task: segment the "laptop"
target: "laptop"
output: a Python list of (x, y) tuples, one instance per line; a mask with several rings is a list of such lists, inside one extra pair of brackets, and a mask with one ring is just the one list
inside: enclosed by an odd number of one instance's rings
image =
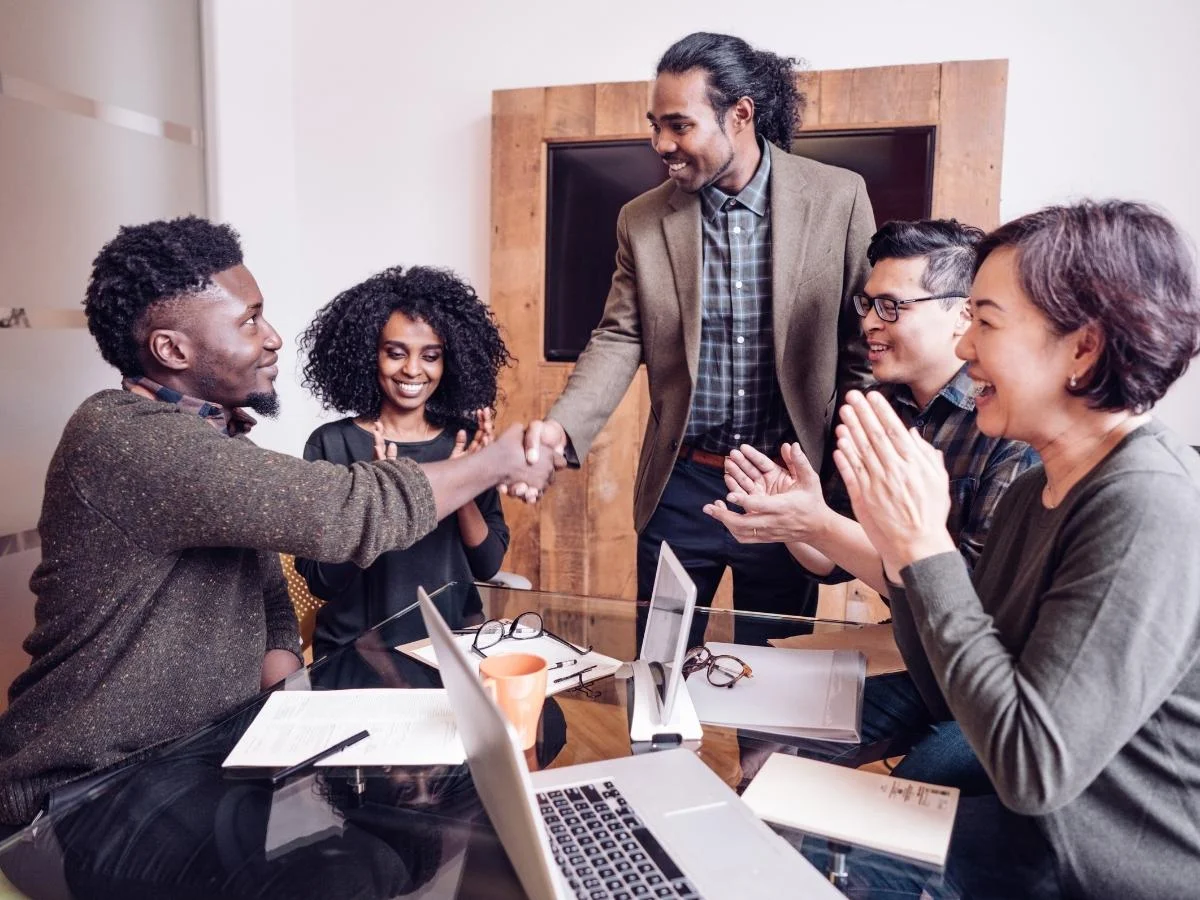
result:
[(841, 897), (840, 893), (792, 847), (756, 817), (738, 796), (689, 750), (680, 749), (530, 773), (515, 732), (491, 700), (443, 618), (422, 588), (418, 590), (422, 616), (441, 663), (440, 670), (479, 796), (526, 893), (535, 900), (572, 897), (593, 900), (632, 900), (636, 898), (777, 898), (782, 896)]
[(660, 554), (639, 658), (648, 662), (659, 695), (660, 723), (670, 722), (676, 699), (683, 688), (682, 668), (696, 602), (697, 590), (694, 583), (667, 543), (663, 541), (660, 547)]

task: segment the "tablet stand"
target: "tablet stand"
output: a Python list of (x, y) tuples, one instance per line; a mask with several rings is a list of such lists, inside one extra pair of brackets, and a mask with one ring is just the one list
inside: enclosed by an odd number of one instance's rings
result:
[(662, 721), (662, 706), (649, 661), (637, 660), (628, 664), (633, 672), (627, 679), (628, 704), (627, 709), (629, 719), (631, 744), (636, 752), (694, 744), (698, 745), (703, 736), (703, 731), (685, 684), (681, 680), (669, 721)]

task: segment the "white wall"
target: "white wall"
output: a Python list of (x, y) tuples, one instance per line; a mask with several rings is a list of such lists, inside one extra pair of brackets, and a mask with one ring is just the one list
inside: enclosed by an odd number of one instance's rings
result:
[[(215, 24), (208, 50), (217, 85), (209, 126), (215, 183), (214, 210), (243, 229), (251, 265), (267, 293), (269, 315), (289, 341), (314, 310), (339, 290), (385, 265), (425, 263), (453, 266), (486, 294), (488, 273), (490, 103), (494, 88), (649, 79), (658, 56), (674, 40), (693, 29), (727, 31), (780, 53), (802, 56), (819, 69), (1001, 57), (1011, 60), (1001, 212), (1004, 219), (1080, 195), (1147, 199), (1165, 207), (1193, 238), (1200, 235), (1200, 183), (1196, 163), (1195, 87), (1200, 83), (1200, 5), (1187, 0), (1079, 1), (1016, 0), (984, 7), (959, 0), (820, 2), (762, 0), (755, 22), (728, 0), (696, 0), (684, 6), (617, 0), (587, 4), (540, 0), (504, 4), (480, 0), (423, 4), (362, 0), (207, 0)], [(314, 408), (286, 369), (279, 381), (287, 407), (282, 418), (257, 432), (270, 447), (297, 452), (315, 421)], [(1162, 418), (1200, 445), (1200, 366), (1179, 383), (1158, 409)]]

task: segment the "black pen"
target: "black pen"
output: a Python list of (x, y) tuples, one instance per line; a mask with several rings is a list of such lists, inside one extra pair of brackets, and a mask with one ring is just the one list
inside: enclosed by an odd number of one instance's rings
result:
[(581, 684), (583, 683), (581, 675), (596, 668), (596, 665), (592, 665), (570, 674), (554, 679), (552, 683), (560, 683), (577, 678), (579, 678)]
[(369, 731), (363, 730), (296, 764), (286, 768), (273, 775), (271, 779), (272, 785), (277, 785), (282, 781), (351, 746), (369, 737)]

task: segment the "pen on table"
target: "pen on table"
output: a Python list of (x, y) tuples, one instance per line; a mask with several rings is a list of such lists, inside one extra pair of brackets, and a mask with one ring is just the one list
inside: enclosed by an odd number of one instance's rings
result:
[(282, 781), (349, 747), (369, 737), (369, 731), (363, 730), (296, 764), (286, 768), (272, 775), (271, 779), (272, 785), (277, 785)]
[(560, 683), (565, 681), (572, 680), (578, 677), (582, 685), (582, 676), (583, 674), (596, 668), (596, 665), (591, 665), (580, 670), (558, 678), (554, 679), (552, 683)]

